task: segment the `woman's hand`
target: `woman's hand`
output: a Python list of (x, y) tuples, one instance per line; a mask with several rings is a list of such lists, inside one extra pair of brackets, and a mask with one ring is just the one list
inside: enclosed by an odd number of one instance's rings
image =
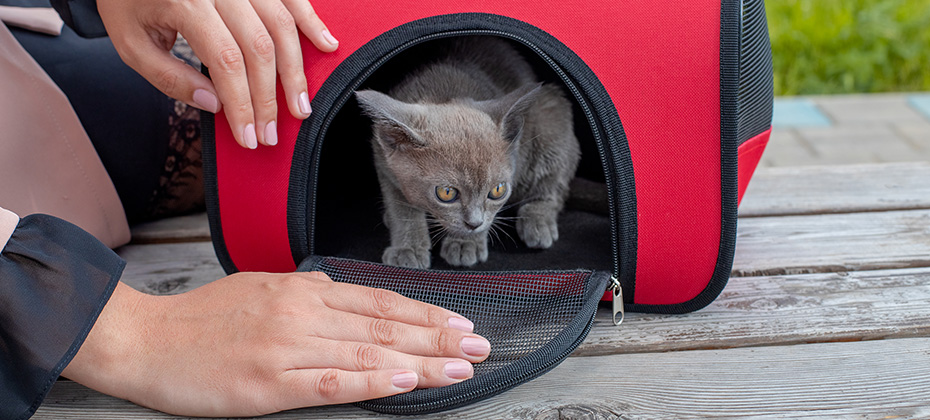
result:
[(405, 392), (418, 387), (437, 387), (459, 382), (474, 375), (471, 364), (485, 360), (491, 348), (485, 339), (472, 333), (472, 323), (451, 311), (406, 298), (388, 291), (335, 282), (319, 272), (290, 274), (238, 273), (178, 296), (149, 296), (120, 283), (83, 345), (62, 375), (89, 387), (160, 411), (189, 416), (252, 416), (300, 407), (353, 402)]
[[(320, 51), (331, 52), (338, 48), (338, 43), (315, 13), (308, 0), (97, 0), (98, 10), (114, 45), (124, 61), (165, 94), (201, 109), (216, 113), (224, 106), (233, 134), (240, 145), (253, 149), (260, 143), (269, 146), (277, 144), (276, 72), (280, 77), (290, 113), (298, 119), (307, 118), (311, 111), (298, 32), (298, 28)], [(185, 37), (198, 57), (210, 70), (212, 81), (193, 68), (176, 59), (170, 52), (178, 33)]]

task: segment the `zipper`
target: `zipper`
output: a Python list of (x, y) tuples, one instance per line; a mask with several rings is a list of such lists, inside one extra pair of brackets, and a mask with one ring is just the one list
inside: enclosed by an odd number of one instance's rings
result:
[[(610, 283), (607, 289), (612, 292), (612, 320), (615, 326), (620, 326), (625, 317), (622, 288), (620, 281), (613, 274), (610, 278)], [(618, 312), (620, 316), (618, 320)]]
[[(548, 64), (551, 69), (556, 73), (571, 92), (589, 122), (597, 121), (584, 95), (579, 90), (560, 66), (539, 47), (525, 38), (501, 31), (481, 29), (479, 30), (455, 30), (431, 34), (409, 41), (390, 51), (364, 70), (346, 89), (333, 105), (322, 124), (314, 144), (311, 180), (316, 183), (319, 173), (319, 162), (323, 140), (333, 120), (355, 90), (387, 61), (411, 47), (426, 42), (447, 37), (474, 35), (492, 35), (517, 41), (529, 48)], [(617, 229), (617, 209), (614, 203), (613, 178), (616, 164), (605, 171), (605, 181), (608, 193), (608, 206), (611, 237), (612, 258), (613, 266), (612, 279), (616, 280), (620, 275), (620, 268)], [(315, 222), (316, 216), (317, 190), (315, 186), (309, 202), (312, 223), (307, 226), (309, 242), (308, 247), (310, 255), (314, 255)], [(593, 129), (592, 134), (601, 157), (608, 158), (614, 164), (615, 157), (609, 148), (605, 147), (603, 139), (599, 129)], [(616, 302), (617, 296), (621, 296), (619, 312), (623, 312), (622, 291), (618, 285), (615, 289), (612, 285), (606, 291), (612, 291), (614, 298), (614, 314), (617, 314)]]

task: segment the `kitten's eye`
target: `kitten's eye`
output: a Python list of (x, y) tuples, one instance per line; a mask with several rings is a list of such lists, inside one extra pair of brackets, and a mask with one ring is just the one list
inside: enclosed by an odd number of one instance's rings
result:
[(500, 183), (491, 190), (488, 195), (490, 199), (498, 200), (505, 196), (507, 192), (507, 183)]
[(448, 186), (443, 187), (436, 187), (435, 192), (437, 197), (441, 202), (450, 203), (456, 200), (459, 192), (456, 188)]

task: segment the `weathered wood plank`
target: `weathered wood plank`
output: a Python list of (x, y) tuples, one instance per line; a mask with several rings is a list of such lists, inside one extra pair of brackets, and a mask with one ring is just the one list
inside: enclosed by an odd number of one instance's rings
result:
[(190, 243), (154, 244), (144, 245), (128, 245), (120, 248), (116, 251), (128, 263), (120, 280), (138, 290), (152, 294), (175, 294), (185, 292), (223, 277), (225, 273), (220, 266), (210, 242), (192, 242)]
[(930, 336), (930, 268), (916, 269), (737, 278), (732, 278), (720, 296), (706, 308), (692, 313), (680, 315), (629, 314), (620, 328), (613, 326), (607, 308), (602, 308), (589, 335), (573, 356), (773, 345), (788, 345), (801, 343), (864, 340), (898, 337), (915, 337)]
[[(827, 418), (847, 417), (864, 418), (927, 418), (930, 411), (930, 337), (848, 343), (834, 343), (719, 350), (637, 354), (571, 358), (545, 375), (498, 396), (464, 408), (421, 417), (431, 419), (490, 418), (525, 419), (598, 418), (653, 419), (712, 418), (741, 416), (788, 418), (812, 417)], [(95, 392), (70, 382), (58, 382), (34, 419), (101, 419), (172, 418)], [(265, 417), (269, 419), (390, 418), (349, 406), (336, 406), (295, 410)]]
[(207, 241), (211, 240), (210, 232), (206, 212), (169, 218), (140, 224), (133, 226), (131, 230), (133, 244), (165, 243)]
[[(575, 354), (584, 355), (733, 347), (930, 335), (930, 268), (732, 278), (720, 297), (708, 307), (691, 314), (671, 316), (666, 315), (628, 314), (627, 322), (619, 329), (613, 326), (606, 311), (600, 314), (589, 336)], [(132, 286), (149, 293), (170, 294), (186, 291), (224, 276), (208, 243), (127, 246), (120, 252), (129, 262), (123, 280)]]
[(741, 217), (859, 212), (864, 211), (923, 209), (930, 208), (930, 163), (926, 162), (908, 163), (844, 165), (826, 166), (759, 168), (751, 181), (740, 206), (739, 213)]
[(849, 271), (930, 266), (930, 210), (863, 213), (747, 218), (739, 220), (733, 275), (738, 276)]
[[(813, 273), (919, 267), (930, 267), (930, 210), (745, 218), (739, 222), (736, 251), (732, 275), (737, 276)], [(223, 273), (217, 261), (210, 242), (132, 245), (121, 248), (118, 252), (130, 262), (123, 280), (139, 289), (148, 285), (149, 289), (182, 292), (222, 277)], [(161, 282), (176, 283), (183, 280), (190, 287), (184, 288), (155, 284)]]

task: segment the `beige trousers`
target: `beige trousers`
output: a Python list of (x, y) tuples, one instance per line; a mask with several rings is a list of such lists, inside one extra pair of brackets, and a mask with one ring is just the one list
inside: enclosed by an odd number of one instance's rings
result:
[(0, 24), (0, 206), (22, 216), (34, 213), (44, 213), (59, 217), (80, 226), (112, 248), (128, 243), (130, 235), (127, 220), (117, 193), (78, 118), (64, 94), (16, 40), (4, 24)]

